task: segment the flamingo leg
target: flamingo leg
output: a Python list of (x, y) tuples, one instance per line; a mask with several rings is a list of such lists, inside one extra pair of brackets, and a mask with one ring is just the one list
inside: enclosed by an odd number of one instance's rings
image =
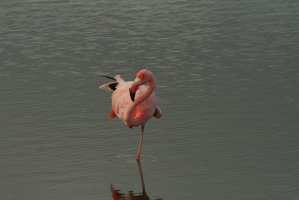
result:
[(145, 192), (145, 185), (144, 181), (143, 176), (141, 165), (139, 160), (137, 160), (139, 174), (142, 187), (142, 189), (143, 195)]
[(142, 146), (142, 143), (144, 131), (144, 125), (141, 125), (141, 131), (140, 136), (139, 145), (136, 157), (136, 160), (139, 161), (140, 159), (141, 150)]

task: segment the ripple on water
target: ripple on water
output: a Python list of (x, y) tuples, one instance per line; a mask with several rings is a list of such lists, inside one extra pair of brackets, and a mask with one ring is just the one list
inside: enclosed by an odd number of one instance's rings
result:
[[(116, 155), (110, 155), (105, 161), (111, 162), (128, 163), (136, 163), (136, 154), (118, 154)], [(142, 154), (140, 160), (141, 163), (145, 163), (156, 162), (158, 161), (158, 157), (151, 155), (146, 154)]]

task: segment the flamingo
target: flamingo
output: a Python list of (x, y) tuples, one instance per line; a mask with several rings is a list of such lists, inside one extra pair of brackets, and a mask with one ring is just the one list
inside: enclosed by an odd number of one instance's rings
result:
[[(150, 118), (154, 117), (159, 118), (162, 116), (162, 112), (157, 104), (157, 98), (154, 91), (156, 84), (155, 78), (152, 72), (148, 70), (144, 69), (138, 72), (134, 81), (130, 81), (126, 82), (122, 79), (120, 75), (116, 75), (114, 78), (107, 76), (103, 76), (115, 81), (101, 85), (100, 88), (110, 91), (113, 91), (111, 98), (112, 98), (112, 107), (111, 111), (109, 115), (109, 119), (112, 119), (116, 116), (125, 123), (124, 124), (130, 128), (140, 126), (141, 124), (141, 129), (138, 149), (136, 157), (136, 160), (139, 161), (141, 152), (144, 129), (146, 123)], [(144, 84), (149, 83), (149, 86)]]

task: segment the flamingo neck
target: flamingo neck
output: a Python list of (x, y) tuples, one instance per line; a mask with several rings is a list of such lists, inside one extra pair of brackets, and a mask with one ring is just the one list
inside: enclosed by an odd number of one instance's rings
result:
[(147, 90), (136, 99), (135, 100), (135, 101), (130, 104), (127, 108), (125, 116), (125, 119), (127, 126), (137, 126), (141, 124), (137, 124), (137, 122), (135, 116), (133, 116), (133, 112), (136, 107), (144, 101), (150, 97), (150, 96), (153, 92), (155, 88), (155, 83), (156, 85), (155, 79), (152, 77), (149, 82), (149, 86)]

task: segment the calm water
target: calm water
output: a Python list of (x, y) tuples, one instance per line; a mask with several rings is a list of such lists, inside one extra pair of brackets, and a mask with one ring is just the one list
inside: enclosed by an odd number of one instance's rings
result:
[(272, 199), (299, 199), (299, 103), (298, 99), (299, 73), (299, 0), (278, 1), (267, 0), (239, 1), (204, 0), (194, 1), (181, 0), (143, 1), (129, 0), (125, 1), (71, 0), (58, 1), (52, 0), (1, 0), (0, 5), (0, 129), (0, 200), (60, 199), (65, 200), (86, 199), (90, 200), (113, 199), (109, 186), (127, 195), (131, 190), (138, 196), (142, 191), (138, 166), (134, 159), (137, 150), (140, 128), (129, 129), (118, 119), (107, 121), (110, 110), (110, 94), (97, 88), (108, 80), (98, 75), (104, 74), (109, 75), (121, 74), (125, 80), (133, 80), (137, 71), (145, 67), (155, 73), (158, 84), (156, 92), (164, 116), (158, 120), (154, 118), (146, 125), (141, 166), (145, 185), (143, 198), (172, 200), (193, 199)]

